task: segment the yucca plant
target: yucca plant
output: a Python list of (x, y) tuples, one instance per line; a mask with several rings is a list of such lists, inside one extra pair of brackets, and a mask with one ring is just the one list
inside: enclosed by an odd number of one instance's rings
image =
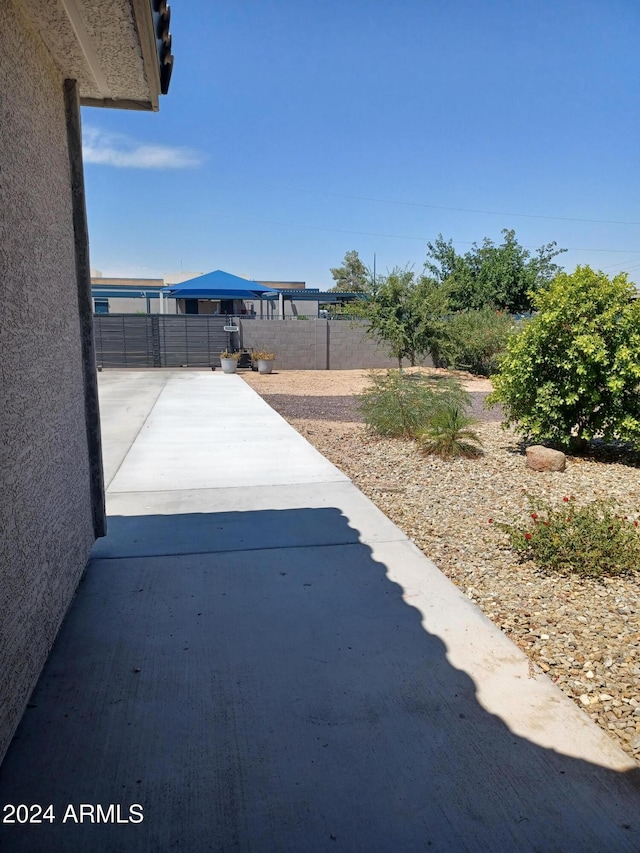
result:
[(447, 404), (436, 411), (430, 416), (425, 426), (418, 432), (416, 436), (419, 447), (426, 454), (432, 454), (446, 459), (462, 457), (473, 458), (482, 454), (480, 437), (470, 428), (477, 423), (476, 419), (466, 414), (457, 404)]

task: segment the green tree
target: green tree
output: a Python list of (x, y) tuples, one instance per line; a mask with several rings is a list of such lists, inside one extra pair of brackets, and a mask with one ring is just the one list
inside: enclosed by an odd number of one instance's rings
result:
[(612, 279), (585, 266), (579, 267), (571, 274), (561, 273), (546, 287), (534, 294), (533, 301), (537, 313), (520, 332), (510, 338), (498, 372), (493, 378), (494, 390), (488, 403), (502, 405), (508, 425), (514, 424), (517, 431), (529, 439), (547, 441), (576, 450), (582, 449), (586, 441), (597, 436), (607, 440), (620, 439), (640, 447), (640, 301), (634, 299), (635, 289), (623, 272)]
[(458, 311), (450, 316), (447, 323), (447, 339), (439, 356), (441, 361), (437, 366), (451, 367), (462, 370), (466, 370), (478, 375), (489, 376), (497, 370), (500, 357), (505, 350), (507, 339), (518, 326), (510, 314), (487, 307), (479, 309)]
[(394, 268), (391, 272), (372, 283), (368, 298), (354, 305), (354, 310), (367, 321), (369, 335), (380, 339), (386, 344), (389, 354), (397, 359), (400, 367), (403, 359), (408, 359), (412, 367), (420, 357), (435, 350), (446, 333), (446, 317), (448, 306), (445, 290), (432, 279), (422, 276), (417, 279), (410, 269)]
[(369, 271), (360, 259), (357, 251), (353, 250), (345, 253), (342, 267), (330, 269), (331, 275), (337, 284), (329, 290), (336, 292), (366, 292), (369, 290), (370, 278)]
[(557, 243), (553, 242), (539, 248), (533, 257), (528, 250), (519, 245), (514, 230), (502, 229), (503, 243), (497, 246), (489, 238), (485, 238), (481, 245), (476, 244), (464, 255), (457, 255), (451, 240), (445, 241), (440, 234), (433, 243), (428, 243), (428, 254), (425, 269), (441, 284), (448, 286), (452, 309), (457, 310), (491, 307), (515, 313), (531, 311), (531, 294), (550, 282), (561, 269), (552, 259), (566, 250), (556, 248)]

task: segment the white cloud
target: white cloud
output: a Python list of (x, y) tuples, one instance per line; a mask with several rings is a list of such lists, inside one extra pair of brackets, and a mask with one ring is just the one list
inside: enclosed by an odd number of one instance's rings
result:
[(180, 169), (195, 168), (201, 165), (203, 157), (196, 151), (186, 147), (175, 147), (141, 143), (121, 134), (107, 133), (92, 127), (85, 127), (83, 131), (83, 162), (125, 168), (150, 169)]

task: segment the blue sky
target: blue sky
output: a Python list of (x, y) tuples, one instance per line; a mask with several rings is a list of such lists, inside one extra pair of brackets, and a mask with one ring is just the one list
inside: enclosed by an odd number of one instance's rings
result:
[(640, 4), (635, 0), (493, 0), (446, 3), (423, 0), (349, 0), (317, 2), (278, 0), (173, 0), (171, 24), (175, 64), (169, 95), (161, 99), (159, 114), (83, 108), (86, 183), (92, 265), (107, 275), (159, 276), (166, 272), (223, 270), (264, 280), (304, 280), (309, 287), (331, 287), (330, 267), (339, 266), (346, 251), (355, 248), (368, 266), (376, 253), (379, 273), (398, 265), (422, 269), (429, 241), (441, 233), (462, 253), (487, 236), (499, 243), (502, 228), (514, 228), (520, 243), (533, 249), (554, 240), (569, 251), (559, 259), (568, 271), (585, 262), (610, 274), (626, 269), (640, 283)]

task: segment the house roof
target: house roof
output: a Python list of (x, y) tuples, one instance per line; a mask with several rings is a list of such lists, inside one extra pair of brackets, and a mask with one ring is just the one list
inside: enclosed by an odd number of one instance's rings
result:
[(160, 93), (166, 93), (173, 60), (168, 26), (169, 12), (163, 0), (48, 0), (17, 0), (40, 35), (64, 77), (77, 80), (81, 104), (144, 110), (157, 110)]
[(116, 286), (121, 287), (129, 287), (139, 289), (143, 289), (149, 287), (160, 288), (164, 286), (164, 279), (138, 278), (108, 277), (91, 277), (91, 283), (92, 287)]

